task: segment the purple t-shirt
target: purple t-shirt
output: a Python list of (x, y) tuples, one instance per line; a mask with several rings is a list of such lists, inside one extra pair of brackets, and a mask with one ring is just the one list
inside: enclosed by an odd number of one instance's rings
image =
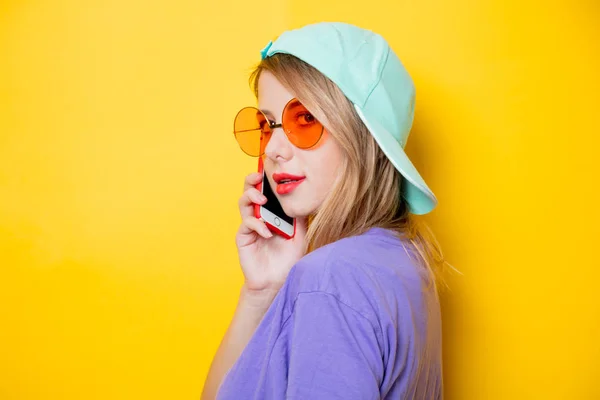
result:
[(441, 321), (439, 301), (434, 289), (429, 285), (430, 273), (415, 264), (407, 255), (400, 240), (391, 231), (373, 227), (363, 235), (342, 239), (309, 253), (294, 265), (287, 278), (240, 357), (225, 376), (217, 395), (217, 400), (264, 399), (345, 399), (411, 399), (438, 400), (443, 398), (442, 376)]

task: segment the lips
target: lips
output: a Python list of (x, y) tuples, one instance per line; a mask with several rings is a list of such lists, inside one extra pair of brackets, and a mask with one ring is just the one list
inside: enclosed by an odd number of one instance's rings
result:
[(305, 177), (301, 176), (284, 173), (273, 173), (273, 180), (277, 183), (276, 192), (281, 195), (290, 193), (304, 181)]

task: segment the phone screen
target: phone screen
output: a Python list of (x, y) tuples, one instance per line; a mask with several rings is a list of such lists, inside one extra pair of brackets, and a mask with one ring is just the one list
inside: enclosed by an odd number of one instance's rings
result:
[(265, 174), (263, 172), (263, 195), (267, 198), (267, 202), (261, 206), (263, 207), (288, 223), (288, 224), (293, 225), (293, 218), (285, 214), (278, 200), (273, 192), (271, 188), (268, 180)]

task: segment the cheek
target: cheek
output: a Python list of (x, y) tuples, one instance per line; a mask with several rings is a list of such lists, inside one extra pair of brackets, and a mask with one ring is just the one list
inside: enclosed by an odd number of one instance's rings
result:
[(328, 191), (334, 184), (342, 169), (342, 157), (341, 152), (337, 144), (330, 138), (327, 144), (315, 151), (306, 162), (310, 169), (310, 173), (316, 186), (322, 191)]

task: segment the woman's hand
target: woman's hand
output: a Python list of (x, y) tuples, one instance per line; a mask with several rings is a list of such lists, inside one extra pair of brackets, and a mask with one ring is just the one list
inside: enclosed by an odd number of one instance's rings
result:
[(236, 235), (236, 242), (240, 262), (245, 278), (245, 286), (248, 292), (260, 294), (269, 293), (274, 296), (283, 284), (291, 268), (305, 253), (306, 218), (297, 218), (295, 235), (291, 240), (270, 232), (265, 223), (254, 216), (254, 204), (266, 204), (266, 199), (255, 187), (262, 179), (262, 174), (257, 172), (249, 175), (245, 178), (244, 192), (239, 201), (239, 207), (242, 219), (242, 223)]

